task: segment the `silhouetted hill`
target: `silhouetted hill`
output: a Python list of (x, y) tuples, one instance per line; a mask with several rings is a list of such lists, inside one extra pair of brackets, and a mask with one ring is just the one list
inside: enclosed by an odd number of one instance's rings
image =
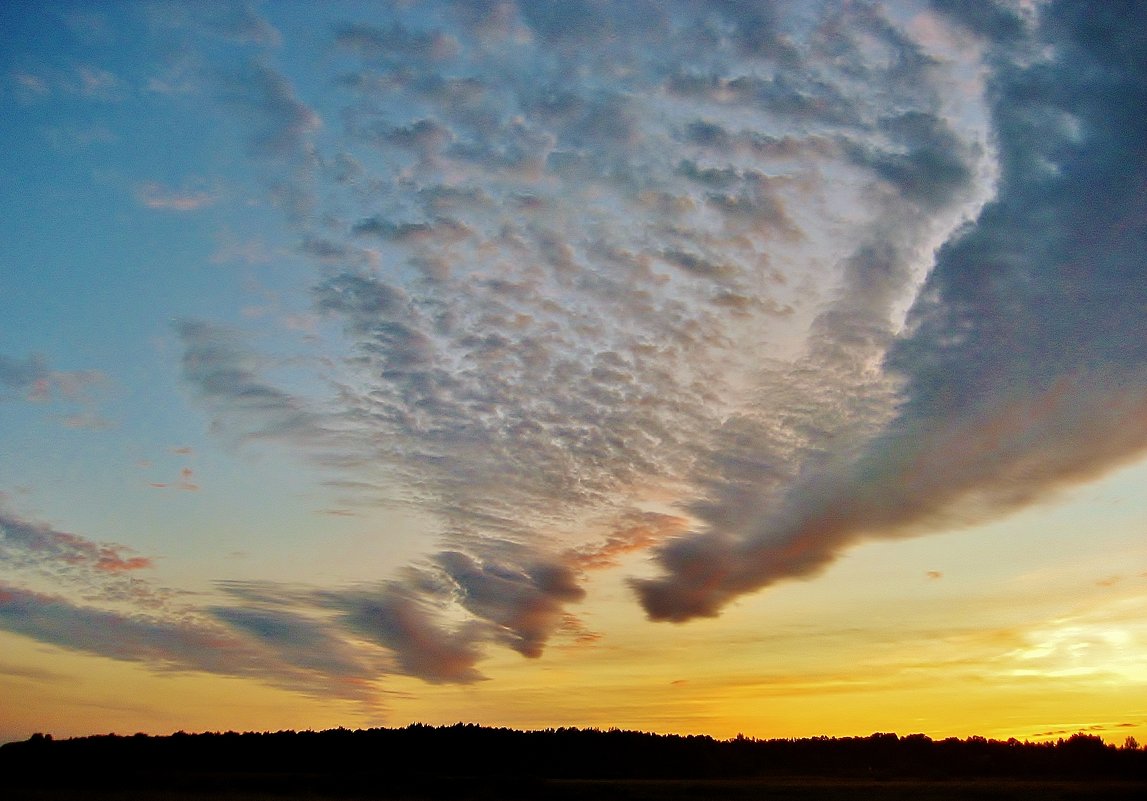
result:
[(272, 793), (309, 786), (327, 792), (393, 797), (426, 792), (438, 797), (477, 797), (457, 790), (480, 784), (523, 787), (554, 780), (692, 780), (803, 777), (879, 780), (1051, 779), (1147, 782), (1147, 749), (1111, 747), (1095, 736), (1080, 734), (1050, 744), (980, 738), (933, 740), (926, 736), (879, 733), (864, 737), (760, 740), (740, 737), (722, 742), (707, 736), (658, 735), (631, 731), (564, 728), (528, 732), (460, 724), (440, 728), (416, 724), (402, 729), (300, 731), (118, 736), (114, 734), (61, 740), (40, 735), (0, 747), (0, 792), (5, 788), (83, 787), (88, 789), (134, 787), (257, 788)]

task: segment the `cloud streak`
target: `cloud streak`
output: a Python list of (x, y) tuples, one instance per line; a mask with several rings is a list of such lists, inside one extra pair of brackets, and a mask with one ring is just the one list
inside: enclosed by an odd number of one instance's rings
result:
[[(46, 358), (39, 354), (31, 354), (23, 359), (13, 358), (0, 353), (0, 389), (18, 392), (20, 399), (35, 403), (46, 403), (58, 400), (81, 403), (90, 401), (91, 391), (107, 380), (104, 374), (96, 370), (63, 371), (51, 369)], [(0, 400), (9, 399), (0, 394)]]
[(180, 212), (187, 212), (196, 211), (212, 205), (218, 201), (218, 196), (205, 190), (183, 189), (178, 190), (167, 188), (160, 184), (152, 182), (139, 185), (137, 189), (137, 196), (141, 204), (151, 209)]
[(163, 608), (174, 595), (171, 591), (154, 586), (140, 576), (154, 566), (152, 558), (133, 554), (130, 548), (113, 543), (96, 542), (75, 534), (58, 530), (46, 523), (28, 519), (0, 505), (0, 581), (5, 576), (35, 581), (58, 590), (67, 589), (88, 598), (152, 609)]
[[(154, 564), (150, 558), (132, 555), (123, 545), (94, 542), (0, 508), (0, 629), (64, 648), (116, 660), (142, 663), (164, 672), (202, 672), (251, 678), (318, 698), (332, 695), (374, 706), (379, 698), (373, 683), (380, 675), (396, 671), (379, 652), (347, 637), (349, 630), (331, 626), (316, 616), (251, 602), (242, 608), (217, 607), (204, 610), (191, 605), (187, 595), (157, 585), (144, 575)], [(45, 589), (32, 589), (28, 585), (43, 584)]]

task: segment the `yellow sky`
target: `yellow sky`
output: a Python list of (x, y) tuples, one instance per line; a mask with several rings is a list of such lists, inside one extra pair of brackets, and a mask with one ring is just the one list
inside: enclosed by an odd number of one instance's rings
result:
[(1053, 738), (1084, 730), (1119, 744), (1129, 735), (1147, 741), (1147, 502), (1138, 490), (1147, 480), (1147, 463), (1141, 463), (1044, 506), (971, 530), (895, 542), (874, 542), (854, 548), (817, 579), (781, 584), (733, 604), (721, 617), (680, 625), (647, 623), (623, 581), (640, 566), (640, 554), (590, 577), (588, 602), (574, 608), (582, 627), (557, 637), (538, 661), (493, 648), (482, 667), (489, 680), (469, 685), (431, 685), (409, 677), (380, 677), (378, 709), (346, 701), (312, 699), (254, 681), (199, 674), (160, 674), (143, 665), (77, 654), (11, 634), (0, 635), (0, 737), (9, 740), (46, 730), (59, 737), (104, 732), (292, 729), (468, 722), (520, 728), (610, 726), (665, 732), (772, 737), (923, 732), (933, 737)]

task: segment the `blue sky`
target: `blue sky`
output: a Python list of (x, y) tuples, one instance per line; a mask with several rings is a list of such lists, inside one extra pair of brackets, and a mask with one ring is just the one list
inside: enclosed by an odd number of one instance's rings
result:
[[(913, 609), (907, 623), (1009, 680), (1036, 671), (1083, 724), (1116, 733), (1147, 725), (1078, 706), (1080, 695), (1110, 698), (1147, 680), (1111, 654), (1145, 654), (1142, 476), (1147, 424), (1143, 35), (1136, 3), (1006, 2), (522, 3), (8, 3), (2, 14), (0, 248), (0, 633), (16, 655), (0, 665), (6, 688), (35, 700), (1, 723), (5, 737), (73, 714), (75, 733), (105, 727), (272, 726), (266, 708), (204, 719), (171, 698), (177, 682), (195, 681), (197, 697), (225, 697), (237, 681), (300, 722), (433, 720), (449, 707), (489, 723), (535, 721), (553, 700), (537, 683), (559, 672), (551, 691), (645, 698), (625, 718), (636, 726), (668, 726), (653, 711), (686, 677), (640, 687), (639, 675), (665, 672), (664, 637), (690, 652), (689, 669), (722, 677), (705, 701), (672, 706), (682, 723), (722, 733), (751, 686), (767, 697), (811, 675), (810, 720), (846, 685), (855, 717), (824, 718), (837, 731), (882, 705), (880, 692), (921, 691), (901, 662), (882, 691), (824, 670), (845, 651), (879, 663), (896, 626), (857, 607), (851, 623), (831, 611), (849, 598)], [(770, 602), (827, 637), (782, 638), (779, 654), (712, 658), (768, 632)], [(985, 727), (1034, 736), (1057, 730), (1049, 706)], [(1037, 585), (1041, 601), (1015, 620), (995, 592)], [(936, 630), (939, 587), (978, 613)], [(105, 676), (83, 692), (108, 714), (82, 713), (61, 676)], [(954, 709), (927, 724), (935, 733), (975, 727)], [(142, 707), (112, 689), (132, 675), (149, 687)], [(590, 711), (562, 719), (588, 726), (624, 723)], [(748, 681), (756, 657), (776, 682)], [(966, 565), (962, 584), (944, 562)]]

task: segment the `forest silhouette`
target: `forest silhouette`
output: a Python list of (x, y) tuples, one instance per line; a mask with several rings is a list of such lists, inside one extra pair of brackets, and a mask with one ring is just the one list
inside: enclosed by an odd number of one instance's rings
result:
[[(0, 796), (19, 789), (96, 791), (186, 788), (202, 792), (261, 792), (277, 796), (404, 798), (578, 797), (556, 791), (562, 782), (782, 780), (786, 779), (955, 782), (974, 780), (1060, 780), (1073, 783), (1103, 781), (1140, 788), (1147, 783), (1147, 751), (1130, 738), (1119, 748), (1084, 732), (1051, 742), (1002, 741), (976, 737), (935, 740), (923, 734), (876, 733), (866, 737), (818, 737), (799, 739), (714, 738), (704, 735), (664, 735), (614, 729), (555, 728), (528, 732), (460, 723), (452, 726), (294, 731), (120, 736), (113, 734), (57, 740), (42, 734), (0, 747)], [(598, 797), (654, 797), (631, 793), (611, 795), (599, 786)]]

